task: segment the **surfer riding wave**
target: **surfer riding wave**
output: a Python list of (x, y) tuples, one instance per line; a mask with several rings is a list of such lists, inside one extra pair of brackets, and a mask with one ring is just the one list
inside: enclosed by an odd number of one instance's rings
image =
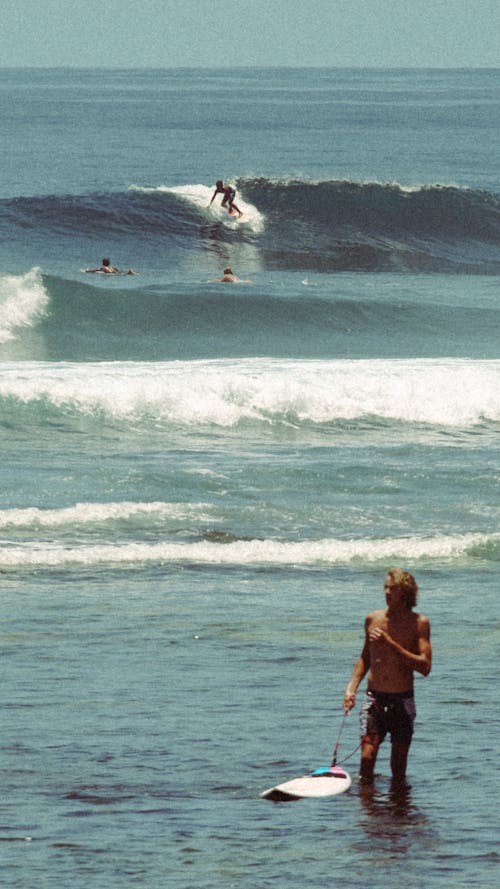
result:
[(243, 214), (234, 202), (236, 194), (234, 187), (224, 184), (222, 180), (217, 180), (215, 190), (209, 204), (210, 207), (218, 193), (224, 195), (221, 202), (221, 206), (225, 208), (227, 207), (229, 215), (233, 215), (233, 210), (241, 217)]

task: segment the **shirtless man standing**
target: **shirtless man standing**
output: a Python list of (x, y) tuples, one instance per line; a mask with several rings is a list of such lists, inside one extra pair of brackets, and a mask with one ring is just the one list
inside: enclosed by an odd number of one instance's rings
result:
[(360, 714), (361, 732), (361, 756), (360, 779), (367, 784), (372, 782), (378, 749), (388, 732), (391, 737), (391, 767), (393, 778), (400, 780), (405, 779), (408, 754), (412, 738), (415, 713), (413, 682), (414, 670), (426, 676), (430, 673), (432, 660), (430, 637), (430, 623), (427, 617), (412, 611), (417, 599), (418, 587), (412, 575), (405, 571), (393, 568), (388, 572), (384, 586), (387, 608), (370, 613), (365, 620), (365, 643), (360, 657), (356, 663), (345, 693), (343, 705), (347, 713), (354, 707), (358, 686), (368, 672), (367, 697)]

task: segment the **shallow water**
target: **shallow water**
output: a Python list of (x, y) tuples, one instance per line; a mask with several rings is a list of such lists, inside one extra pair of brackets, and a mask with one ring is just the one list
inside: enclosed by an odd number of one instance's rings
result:
[[(496, 886), (495, 712), (490, 703), (491, 669), (498, 646), (499, 485), (498, 222), (498, 72), (315, 71), (133, 72), (1, 72), (0, 99), (8, 124), (8, 157), (0, 175), (0, 371), (2, 638), (4, 713), (0, 758), (3, 780), (0, 870), (3, 886), (209, 889), (326, 886), (427, 889)], [(428, 679), (416, 678), (417, 721), (406, 790), (391, 787), (388, 744), (381, 749), (374, 788), (358, 787), (358, 714), (351, 714), (342, 733), (339, 757), (354, 779), (349, 793), (330, 799), (276, 805), (258, 798), (262, 789), (330, 762), (341, 721), (343, 690), (363, 641), (363, 616), (383, 603), (383, 578), (392, 563), (410, 568), (420, 584), (419, 607), (433, 622), (434, 667)], [(250, 232), (200, 205), (219, 176), (234, 177), (239, 197), (254, 213)], [(80, 273), (105, 255), (138, 276), (111, 278)], [(253, 285), (214, 284), (226, 263)], [(221, 128), (230, 108), (234, 124), (230, 145)], [(85, 113), (98, 105), (111, 109), (104, 119)]]

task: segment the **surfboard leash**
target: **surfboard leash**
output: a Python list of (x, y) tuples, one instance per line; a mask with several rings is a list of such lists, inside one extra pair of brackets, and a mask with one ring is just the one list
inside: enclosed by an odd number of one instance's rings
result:
[(337, 757), (340, 741), (341, 736), (349, 711), (345, 709), (344, 714), (340, 727), (337, 738), (333, 753), (333, 758), (331, 763), (332, 767), (336, 766), (337, 762)]
[[(342, 720), (335, 745), (331, 767), (335, 767), (337, 764), (337, 758), (340, 740), (345, 723), (350, 711), (346, 710), (348, 711), (344, 711), (344, 715)], [(361, 747), (361, 743), (359, 743), (357, 747), (347, 756), (341, 760), (341, 764), (345, 762), (351, 758)]]

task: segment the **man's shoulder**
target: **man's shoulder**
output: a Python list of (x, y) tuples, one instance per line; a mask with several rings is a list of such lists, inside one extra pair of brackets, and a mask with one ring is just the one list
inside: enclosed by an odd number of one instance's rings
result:
[(430, 620), (426, 615), (419, 613), (414, 613), (419, 627), (426, 628), (430, 627)]
[(366, 617), (366, 623), (371, 623), (374, 621), (379, 620), (386, 616), (386, 609), (378, 609), (369, 613)]

